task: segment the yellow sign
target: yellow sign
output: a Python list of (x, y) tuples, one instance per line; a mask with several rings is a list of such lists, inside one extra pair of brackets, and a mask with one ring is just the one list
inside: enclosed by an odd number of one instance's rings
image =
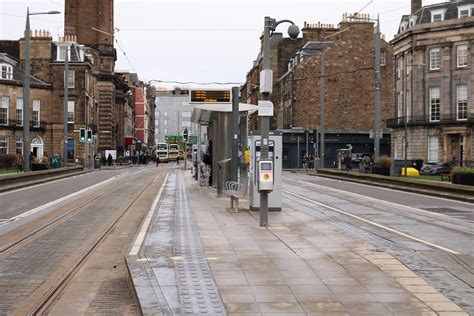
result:
[(268, 174), (264, 174), (263, 177), (264, 180), (268, 181), (270, 179), (270, 175)]

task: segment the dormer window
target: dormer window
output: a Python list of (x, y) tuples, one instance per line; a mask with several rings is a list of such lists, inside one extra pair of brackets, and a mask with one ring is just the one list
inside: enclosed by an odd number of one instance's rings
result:
[(431, 13), (431, 22), (436, 22), (443, 21), (445, 16), (445, 9), (440, 9), (436, 10), (432, 10)]
[(8, 64), (0, 64), (1, 70), (0, 79), (12, 80), (13, 78), (13, 66), (12, 66)]
[(69, 45), (65, 44), (58, 44), (57, 49), (57, 61), (65, 61), (66, 53), (67, 51), (68, 55), (68, 61), (72, 60), (71, 59), (71, 52), (69, 48), (68, 50)]
[(409, 27), (412, 27), (416, 25), (417, 17), (418, 16), (412, 16), (411, 18), (410, 16), (409, 23)]
[(408, 22), (407, 21), (403, 21), (402, 23), (401, 21), (400, 28), (400, 32), (405, 32), (403, 31), (407, 30), (408, 26)]
[(462, 18), (471, 16), (471, 13), (472, 5), (463, 5), (458, 7), (458, 18)]

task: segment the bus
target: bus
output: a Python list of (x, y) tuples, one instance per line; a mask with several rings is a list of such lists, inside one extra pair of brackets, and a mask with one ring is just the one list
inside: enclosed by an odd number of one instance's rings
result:
[(169, 156), (169, 161), (177, 160), (178, 158), (179, 152), (179, 148), (178, 144), (169, 144), (169, 151), (168, 158)]
[(156, 156), (159, 157), (161, 163), (162, 162), (168, 162), (169, 160), (169, 145), (166, 143), (158, 143), (157, 146), (156, 152)]

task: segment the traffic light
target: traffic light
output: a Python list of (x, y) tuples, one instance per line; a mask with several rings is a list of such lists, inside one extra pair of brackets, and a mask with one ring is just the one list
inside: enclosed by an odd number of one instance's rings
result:
[(80, 128), (80, 142), (85, 142), (86, 140), (86, 132), (85, 128)]
[(93, 141), (92, 136), (92, 131), (93, 130), (89, 129), (87, 131), (87, 142), (90, 143)]
[(186, 128), (183, 133), (183, 137), (186, 142), (188, 141), (188, 132), (187, 128)]

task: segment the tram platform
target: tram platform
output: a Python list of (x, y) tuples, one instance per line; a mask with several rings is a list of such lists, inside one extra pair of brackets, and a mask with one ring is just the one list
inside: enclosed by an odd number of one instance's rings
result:
[(216, 198), (215, 189), (200, 186), (187, 172), (177, 171), (169, 174), (155, 202), (126, 258), (127, 265), (141, 310), (144, 315), (367, 315), (467, 315), (463, 310), (388, 253), (380, 251), (342, 231), (338, 227), (290, 207), (284, 207), (281, 212), (269, 212), (269, 228), (259, 228), (259, 212), (249, 212), (249, 203), (243, 199), (238, 212), (230, 208), (229, 198)]

